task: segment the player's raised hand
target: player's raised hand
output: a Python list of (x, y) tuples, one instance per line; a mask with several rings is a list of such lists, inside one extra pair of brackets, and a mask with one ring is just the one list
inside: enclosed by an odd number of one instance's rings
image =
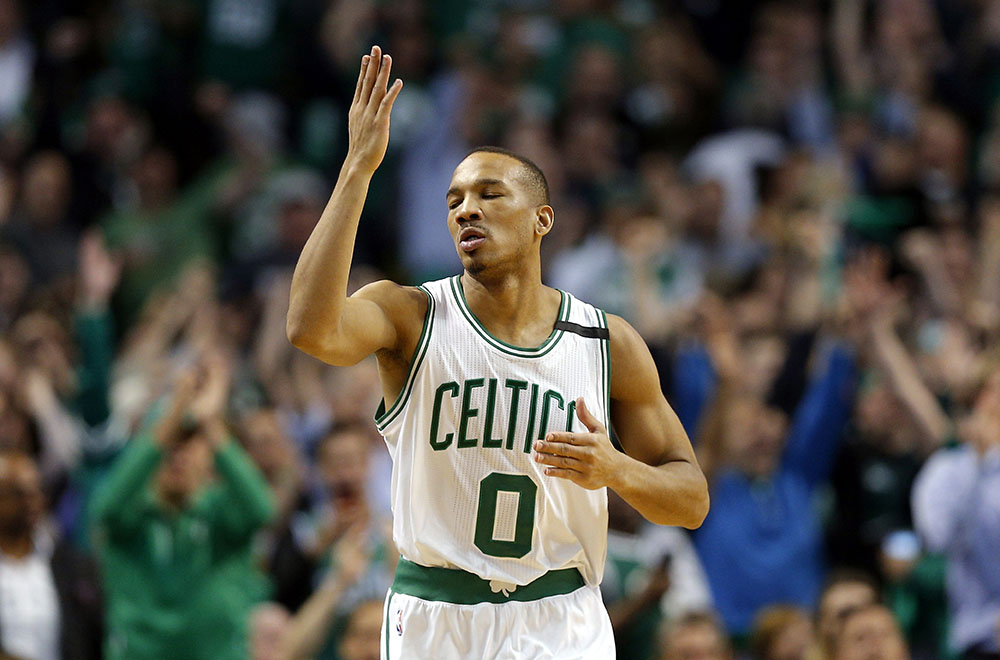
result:
[(611, 485), (620, 473), (620, 465), (625, 456), (613, 447), (606, 427), (589, 411), (582, 397), (576, 400), (576, 414), (589, 432), (549, 432), (544, 439), (533, 442), (535, 461), (545, 466), (544, 473), (549, 476), (565, 478), (589, 490)]
[(372, 47), (371, 52), (363, 57), (353, 100), (349, 113), (349, 137), (348, 160), (372, 174), (382, 162), (388, 145), (391, 108), (402, 87), (402, 81), (397, 78), (390, 87), (388, 83), (391, 69), (391, 57), (383, 53), (378, 45)]

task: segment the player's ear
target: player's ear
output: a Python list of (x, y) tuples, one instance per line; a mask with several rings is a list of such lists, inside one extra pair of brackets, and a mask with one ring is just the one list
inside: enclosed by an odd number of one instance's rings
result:
[(554, 212), (551, 206), (547, 205), (543, 205), (537, 209), (535, 223), (535, 233), (540, 236), (543, 236), (551, 230), (554, 222)]

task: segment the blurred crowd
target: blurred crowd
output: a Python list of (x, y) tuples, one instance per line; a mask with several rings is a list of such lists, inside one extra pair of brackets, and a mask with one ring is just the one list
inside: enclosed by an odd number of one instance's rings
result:
[(389, 152), (370, 189), (355, 253), (354, 287), (384, 276), (411, 285), (461, 268), (445, 227), (445, 193), (453, 168), (474, 145), (499, 144), (535, 160), (549, 177), (557, 223), (543, 245), (544, 280), (630, 320), (650, 345), (665, 394), (683, 421), (711, 483), (712, 511), (697, 532), (650, 526), (613, 496), (605, 593), (622, 659), (651, 660), (751, 658), (755, 660), (968, 659), (1000, 656), (1000, 2), (976, 0), (0, 0), (0, 657), (19, 660), (96, 659), (378, 658), (383, 598), (393, 573), (389, 459), (371, 419), (381, 396), (374, 362), (333, 370), (293, 350), (284, 336), (291, 269), (330, 193), (346, 148), (346, 115), (362, 53), (380, 43), (405, 85), (394, 110)]

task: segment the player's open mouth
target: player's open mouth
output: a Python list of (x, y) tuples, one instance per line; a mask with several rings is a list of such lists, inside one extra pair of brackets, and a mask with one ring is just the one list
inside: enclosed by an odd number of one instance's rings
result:
[(462, 230), (459, 239), (459, 245), (462, 250), (466, 252), (471, 252), (478, 248), (485, 240), (485, 234), (479, 229), (471, 227), (467, 227)]

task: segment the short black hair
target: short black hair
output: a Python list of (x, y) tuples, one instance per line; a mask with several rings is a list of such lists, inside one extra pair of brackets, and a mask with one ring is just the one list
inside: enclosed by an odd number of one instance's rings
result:
[(550, 201), (550, 193), (547, 180), (541, 169), (530, 159), (505, 148), (496, 146), (485, 145), (474, 148), (467, 154), (466, 158), (476, 153), (492, 153), (504, 155), (514, 159), (521, 163), (526, 171), (526, 182), (529, 188), (537, 193), (543, 204), (548, 205)]

